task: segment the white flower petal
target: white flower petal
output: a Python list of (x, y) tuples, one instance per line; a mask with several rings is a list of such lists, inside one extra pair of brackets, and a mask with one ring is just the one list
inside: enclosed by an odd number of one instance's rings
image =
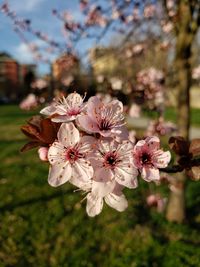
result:
[(108, 205), (113, 208), (120, 212), (124, 211), (128, 206), (128, 204), (127, 200), (123, 194), (119, 196), (112, 193), (108, 194), (110, 195), (105, 196), (105, 201), (107, 204)]
[(44, 115), (49, 116), (55, 113), (56, 109), (55, 105), (51, 104), (53, 105), (50, 105), (44, 108), (39, 112)]
[(92, 120), (89, 116), (85, 115), (82, 115), (78, 117), (77, 120), (82, 129), (86, 131), (88, 133), (99, 132), (99, 128), (96, 122)]
[(94, 175), (94, 181), (98, 182), (102, 182), (105, 183), (109, 181), (111, 181), (114, 176), (113, 172), (108, 168), (101, 167), (103, 168), (96, 169)]
[(91, 191), (92, 187), (92, 180), (87, 180), (89, 181), (85, 182), (76, 177), (72, 176), (69, 181), (71, 184), (86, 192)]
[(60, 143), (58, 142), (54, 142), (50, 147), (48, 151), (48, 159), (51, 165), (52, 165), (56, 164), (60, 162), (64, 162), (65, 160), (65, 150), (64, 146)]
[(102, 211), (103, 205), (103, 198), (99, 197), (98, 197), (95, 195), (91, 193), (90, 192), (87, 196), (87, 201), (86, 210), (87, 214), (91, 217), (93, 217), (97, 215)]
[(52, 121), (58, 123), (62, 123), (69, 122), (75, 120), (76, 116), (71, 116), (63, 115), (59, 115), (51, 119)]
[(94, 172), (92, 167), (89, 162), (83, 159), (78, 159), (77, 161), (73, 163), (72, 168), (72, 176), (78, 179), (83, 182), (87, 182), (88, 180), (92, 178)]
[(114, 101), (110, 101), (112, 102), (108, 104), (111, 105), (114, 113), (122, 113), (123, 111), (123, 105), (121, 101), (117, 100), (112, 100)]
[(92, 118), (96, 116), (101, 110), (102, 106), (102, 102), (101, 101), (97, 96), (92, 96), (94, 97), (90, 97), (87, 104), (87, 112), (88, 116), (92, 117)]
[(126, 187), (131, 189), (136, 188), (138, 184), (136, 176), (137, 178), (138, 173), (137, 168), (136, 170), (133, 166), (129, 168), (116, 168), (115, 171), (115, 178), (116, 182)]
[(156, 150), (159, 149), (160, 145), (160, 141), (158, 137), (156, 136), (150, 136), (152, 137), (147, 137), (145, 140), (145, 141), (147, 144), (148, 148), (152, 150)]
[(63, 144), (63, 145), (67, 147), (72, 146), (73, 146), (77, 143), (78, 143), (80, 138), (78, 129), (74, 126), (74, 124), (70, 122), (71, 123), (63, 123), (60, 127), (59, 131), (58, 132), (58, 138), (59, 142)]
[(162, 151), (161, 150), (159, 154), (155, 156), (155, 159), (153, 156), (153, 161), (154, 165), (158, 168), (163, 168), (167, 167), (168, 163), (170, 162), (171, 156), (170, 152), (168, 151), (164, 152)]
[(71, 173), (72, 173), (70, 164), (68, 163), (64, 163), (60, 164), (56, 164), (52, 166), (50, 166), (48, 180), (48, 182), (51, 186), (56, 187), (65, 183), (71, 178)]
[(79, 150), (80, 153), (85, 153), (86, 151), (86, 153), (96, 150), (96, 140), (95, 138), (91, 136), (86, 135), (82, 137), (81, 138), (79, 144), (80, 147)]
[(93, 181), (92, 188), (92, 193), (97, 196), (99, 197), (103, 197), (112, 192), (113, 192), (116, 182), (115, 181), (111, 181), (106, 183), (97, 182)]
[(156, 168), (143, 167), (141, 173), (142, 178), (146, 181), (148, 182), (155, 181), (159, 180), (160, 178), (159, 170)]

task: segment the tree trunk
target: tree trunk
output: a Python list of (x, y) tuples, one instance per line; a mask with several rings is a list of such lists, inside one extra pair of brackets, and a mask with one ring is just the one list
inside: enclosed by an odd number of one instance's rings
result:
[[(190, 27), (192, 18), (189, 0), (179, 0), (178, 15), (177, 27), (176, 44), (176, 49), (175, 66), (178, 86), (177, 87), (177, 124), (180, 135), (189, 140), (190, 114), (190, 102), (189, 91), (191, 83), (191, 49), (193, 40), (195, 34), (191, 31)], [(168, 204), (166, 217), (170, 221), (181, 223), (185, 218), (185, 177), (184, 173), (176, 174), (176, 182), (173, 186), (173, 190), (171, 190)]]

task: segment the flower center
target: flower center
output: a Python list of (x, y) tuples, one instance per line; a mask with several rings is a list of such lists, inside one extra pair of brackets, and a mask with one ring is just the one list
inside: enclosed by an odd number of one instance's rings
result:
[(102, 118), (99, 125), (99, 129), (102, 130), (110, 130), (111, 128), (110, 122), (105, 118)]
[(117, 154), (114, 152), (109, 152), (105, 154), (104, 159), (104, 166), (106, 167), (110, 167), (112, 168), (116, 166), (116, 165), (119, 161), (117, 157)]
[(146, 153), (143, 153), (141, 156), (141, 162), (144, 164), (151, 164), (151, 158), (150, 154)]
[(74, 147), (72, 148), (68, 148), (66, 151), (66, 160), (70, 162), (70, 163), (74, 163), (78, 158), (82, 158), (83, 156), (83, 154), (79, 153), (78, 149)]
[(74, 116), (79, 114), (80, 113), (80, 109), (74, 109), (76, 108), (69, 110), (67, 113), (68, 116)]

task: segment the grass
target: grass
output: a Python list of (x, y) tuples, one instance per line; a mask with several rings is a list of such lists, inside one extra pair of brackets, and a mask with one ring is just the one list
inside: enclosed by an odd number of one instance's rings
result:
[[(83, 266), (88, 267), (163, 267), (200, 267), (199, 257), (200, 253), (200, 243), (199, 239), (200, 229), (200, 217), (199, 213), (200, 201), (199, 193), (200, 189), (200, 183), (189, 181), (186, 194), (188, 221), (182, 225), (171, 224), (166, 222), (163, 215), (147, 208), (145, 204), (145, 198), (148, 191), (158, 189), (141, 182), (141, 187), (132, 191), (128, 190), (124, 191), (129, 201), (129, 207), (125, 212), (119, 213), (105, 205), (103, 212), (98, 217), (90, 218), (85, 213), (85, 203), (79, 203), (84, 196), (77, 192), (73, 192), (74, 188), (67, 184), (58, 188), (52, 188), (47, 184), (48, 165), (40, 162), (35, 151), (20, 154), (19, 150), (26, 140), (19, 130), (20, 125), (34, 113), (21, 111), (15, 106), (0, 106), (1, 117), (0, 122), (0, 160), (1, 164), (0, 177), (0, 267), (63, 267), (67, 266), (79, 267)], [(162, 188), (163, 193), (167, 195), (167, 189)]]
[[(196, 108), (192, 108), (191, 111), (191, 125), (194, 126), (200, 126), (200, 109)], [(171, 121), (175, 123), (176, 123), (177, 119), (176, 118), (176, 109), (172, 107), (167, 107), (164, 116), (165, 114), (165, 118), (167, 121)], [(156, 118), (157, 115), (156, 112), (150, 111), (144, 111), (144, 115), (151, 118)]]

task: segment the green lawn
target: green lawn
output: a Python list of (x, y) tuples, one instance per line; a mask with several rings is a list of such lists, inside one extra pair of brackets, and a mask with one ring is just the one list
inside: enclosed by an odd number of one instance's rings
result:
[[(36, 151), (20, 154), (19, 149), (25, 142), (25, 137), (20, 133), (19, 128), (33, 113), (20, 111), (16, 106), (0, 106), (0, 128), (0, 144), (1, 148), (0, 159), (1, 164), (0, 175), (0, 267), (63, 267), (67, 266), (74, 267), (165, 267), (200, 267), (200, 193), (200, 183), (194, 182), (188, 183), (186, 195), (188, 220), (184, 225), (171, 224), (166, 222), (163, 215), (147, 208), (145, 202), (146, 191), (150, 190), (147, 184), (142, 183), (139, 189), (125, 192), (129, 200), (129, 207), (125, 212), (119, 213), (107, 206), (97, 218), (89, 218), (85, 211), (85, 202), (79, 203), (83, 197), (79, 192), (74, 193), (72, 187), (67, 184), (58, 188), (52, 188), (47, 184), (48, 164), (39, 162)], [(168, 189), (160, 189), (166, 194)]]
[[(192, 108), (191, 111), (191, 122), (192, 126), (200, 126), (200, 109), (194, 108)], [(176, 109), (172, 107), (167, 107), (164, 116), (165, 114), (165, 119), (176, 123)], [(156, 118), (157, 115), (156, 112), (150, 111), (144, 111), (144, 115), (151, 118)]]

